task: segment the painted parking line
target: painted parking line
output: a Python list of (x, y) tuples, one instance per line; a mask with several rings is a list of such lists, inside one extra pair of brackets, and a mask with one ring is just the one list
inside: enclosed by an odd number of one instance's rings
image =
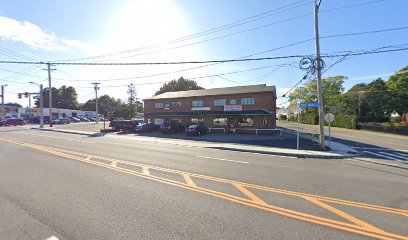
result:
[(36, 134), (32, 133), (20, 132), (10, 132), (8, 133), (18, 134), (22, 134), (35, 136), (47, 138), (59, 139), (64, 140), (80, 142), (85, 143), (95, 144), (96, 142), (80, 140), (76, 139), (67, 138), (63, 137), (59, 137), (47, 135)]
[(234, 160), (228, 159), (220, 158), (205, 156), (195, 156), (198, 158), (209, 159), (223, 161), (233, 162), (238, 163), (249, 164), (249, 162), (243, 161)]
[[(203, 175), (176, 170), (147, 165), (95, 155), (62, 149), (17, 141), (0, 137), (0, 140), (9, 143), (18, 145), (51, 154), (68, 159), (78, 161), (122, 173), (158, 182), (183, 189), (200, 193), (260, 210), (311, 223), (348, 232), (379, 239), (395, 239), (408, 240), (408, 237), (383, 230), (379, 226), (375, 226), (344, 211), (336, 208), (333, 204), (356, 208), (362, 210), (378, 212), (390, 214), (408, 218), (408, 210), (394, 208), (358, 202), (327, 197), (299, 192), (257, 185), (238, 181)], [(258, 196), (256, 191), (268, 192), (296, 198), (307, 201), (311, 205), (320, 207), (341, 217), (348, 221), (342, 221), (276, 206), (271, 203), (271, 199), (265, 199)], [(194, 179), (198, 179), (218, 183), (222, 183), (228, 185), (241, 191), (248, 198), (245, 198), (203, 187), (194, 182)], [(162, 177), (150, 172), (148, 174), (144, 172), (143, 167), (164, 173), (173, 174), (189, 177), (184, 177), (184, 181), (177, 181), (170, 178)], [(387, 215), (383, 215), (382, 223), (387, 223)], [(141, 169), (138, 172), (134, 167)]]

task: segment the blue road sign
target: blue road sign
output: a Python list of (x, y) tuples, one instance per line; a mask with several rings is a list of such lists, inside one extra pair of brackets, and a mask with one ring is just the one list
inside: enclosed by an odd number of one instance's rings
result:
[(305, 108), (317, 108), (321, 105), (317, 102), (314, 102), (310, 103), (301, 103), (299, 107), (300, 109)]

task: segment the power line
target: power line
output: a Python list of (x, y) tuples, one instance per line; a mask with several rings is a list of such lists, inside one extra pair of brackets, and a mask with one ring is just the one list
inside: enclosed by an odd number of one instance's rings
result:
[[(314, 13), (308, 13), (291, 18), (260, 26), (253, 28), (212, 38), (196, 42), (154, 51), (127, 56), (112, 58), (104, 59), (103, 61), (119, 59), (129, 58), (137, 56), (146, 55), (180, 48), (203, 43), (248, 32), (267, 27), (281, 23), (290, 21), (302, 18), (308, 16), (312, 15)], [(247, 19), (237, 21), (239, 24), (228, 24), (196, 34), (190, 35), (166, 42), (169, 44), (172, 44), (181, 42), (224, 30), (250, 22), (264, 18), (265, 18), (264, 14), (259, 14), (260, 18), (242, 23), (238, 22), (240, 22)], [(74, 59), (64, 60), (65, 62), (72, 61), (78, 61), (94, 59), (103, 58), (120, 54), (124, 54), (156, 48), (158, 48), (154, 46), (161, 46), (159, 45), (150, 45), (150, 46), (127, 50), (106, 54), (90, 57), (80, 58)], [(350, 8), (364, 6), (386, 1), (390, 0), (375, 0), (366, 2), (348, 5), (324, 10), (319, 12), (327, 12), (340, 10)], [(267, 13), (293, 6), (296, 6), (273, 14), (265, 15), (268, 16), (275, 15), (302, 6), (307, 5), (310, 1), (297, 6), (294, 5), (300, 4), (303, 1), (299, 1), (277, 9), (266, 12)], [(255, 16), (247, 18), (249, 19), (259, 16), (255, 14)], [(226, 29), (225, 26), (229, 26)]]
[[(172, 44), (181, 42), (200, 37), (211, 34), (245, 24), (278, 14), (283, 13), (288, 11), (305, 5), (311, 1), (305, 3), (304, 1), (298, 1), (291, 4), (286, 5), (266, 12), (242, 19), (237, 21), (207, 30), (195, 34), (189, 35), (171, 40), (167, 42), (161, 44), (151, 45), (143, 47), (111, 53), (88, 57), (66, 60), (63, 61), (77, 61), (93, 59), (98, 58), (103, 58), (117, 54), (123, 54), (147, 50), (159, 47), (164, 44)], [(279, 12), (275, 12), (279, 10), (283, 10)]]

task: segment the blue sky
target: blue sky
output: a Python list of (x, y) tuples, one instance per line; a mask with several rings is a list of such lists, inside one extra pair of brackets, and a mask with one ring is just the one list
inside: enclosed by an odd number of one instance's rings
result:
[[(0, 60), (38, 61), (70, 60), (102, 55), (106, 57), (85, 59), (76, 62), (148, 62), (213, 60), (238, 58), (308, 39), (314, 37), (313, 15), (300, 16), (313, 13), (313, 1), (228, 0), (206, 1), (176, 0), (172, 1), (160, 0), (98, 0), (22, 1), (2, 0), (0, 7)], [(80, 103), (93, 97), (92, 81), (102, 82), (100, 94), (108, 94), (126, 100), (126, 85), (133, 83), (137, 85), (138, 96), (142, 98), (151, 96), (164, 82), (181, 77), (192, 78), (205, 88), (264, 83), (276, 86), (280, 95), (302, 78), (304, 72), (295, 67), (300, 59), (289, 59), (234, 63), (227, 63), (186, 70), (199, 65), (165, 66), (56, 66), (53, 72), (53, 86), (72, 85), (77, 89)], [(408, 0), (322, 0), (320, 19), (320, 36), (396, 28), (408, 26), (406, 19)], [(408, 64), (407, 51), (353, 57), (332, 67), (323, 76), (343, 75), (349, 77), (345, 84), (346, 89), (360, 82), (368, 82), (379, 76), (387, 79), (389, 75)], [(344, 37), (321, 39), (321, 52), (369, 50), (392, 45), (408, 44), (408, 29), (381, 33)], [(6, 102), (15, 101), (27, 106), (27, 99), (18, 100), (16, 92), (36, 91), (36, 87), (27, 83), (32, 81), (46, 84), (47, 73), (42, 70), (44, 66), (0, 64), (0, 84), (6, 84)], [(289, 5), (291, 9), (284, 8), (255, 21), (171, 44), (171, 40), (198, 33)], [(257, 55), (253, 57), (271, 57), (314, 53), (314, 41), (309, 42)], [(337, 59), (325, 59), (328, 66)], [(255, 69), (235, 74), (216, 75)], [(280, 98), (278, 103), (285, 103), (285, 99)], [(124, 53), (116, 52), (132, 50)]]

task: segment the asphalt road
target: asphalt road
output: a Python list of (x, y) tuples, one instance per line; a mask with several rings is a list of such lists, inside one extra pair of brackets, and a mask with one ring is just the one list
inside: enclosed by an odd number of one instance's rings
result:
[(406, 170), (348, 160), (303, 159), (210, 149), (141, 141), (109, 136), (91, 137), (65, 133), (47, 132), (16, 127), (0, 128), (0, 239), (58, 239), (366, 239), (371, 237), (381, 239), (408, 239), (408, 174)]
[[(350, 146), (356, 150), (360, 151), (362, 155), (361, 158), (376, 159), (397, 162), (408, 164), (408, 136), (396, 135), (365, 131), (352, 130), (337, 128), (331, 128), (331, 136), (333, 141), (343, 143)], [(318, 126), (312, 125), (301, 124), (301, 132), (305, 132), (309, 135), (314, 134), (317, 138), (318, 130)], [(278, 127), (294, 130), (297, 130), (297, 123), (289, 122), (281, 122), (277, 122)], [(325, 127), (325, 135), (328, 136), (328, 127)]]

